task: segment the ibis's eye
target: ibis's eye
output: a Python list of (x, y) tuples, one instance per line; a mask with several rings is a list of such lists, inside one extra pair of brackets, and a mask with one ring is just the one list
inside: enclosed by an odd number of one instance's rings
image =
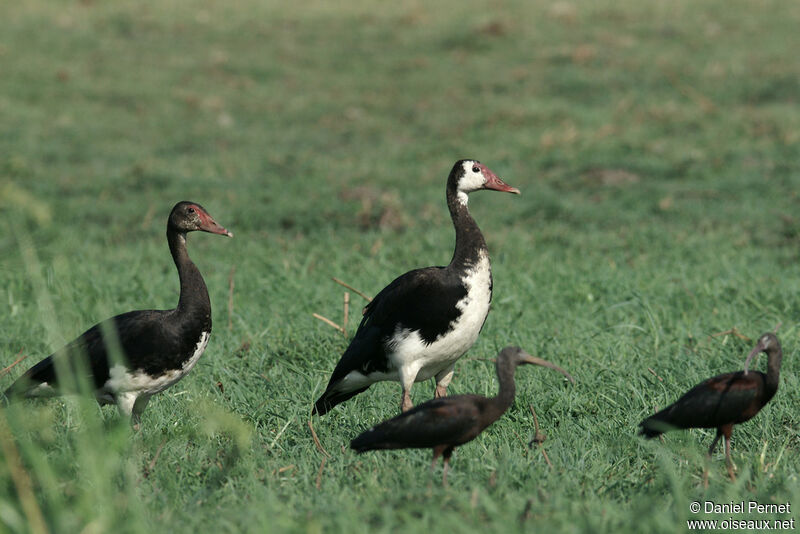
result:
[(193, 207), (189, 207), (187, 211), (189, 212), (187, 213), (195, 213), (195, 209)]
[(480, 172), (480, 168), (476, 166), (473, 166), (472, 169), (472, 171), (476, 173)]

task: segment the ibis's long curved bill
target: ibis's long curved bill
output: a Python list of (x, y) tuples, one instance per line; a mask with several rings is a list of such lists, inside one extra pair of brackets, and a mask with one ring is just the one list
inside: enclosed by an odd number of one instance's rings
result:
[(524, 363), (546, 367), (557, 371), (565, 376), (574, 385), (575, 381), (571, 375), (566, 371), (560, 367), (546, 360), (536, 357), (530, 355), (525, 353), (522, 358), (521, 363)]

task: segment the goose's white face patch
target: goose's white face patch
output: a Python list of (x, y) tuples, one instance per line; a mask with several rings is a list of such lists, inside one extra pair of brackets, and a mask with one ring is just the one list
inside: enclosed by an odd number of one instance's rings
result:
[(194, 351), (188, 360), (178, 369), (171, 369), (158, 376), (152, 376), (140, 370), (132, 372), (122, 365), (115, 365), (110, 370), (110, 377), (104, 385), (103, 389), (112, 393), (134, 392), (140, 394), (151, 395), (162, 391), (178, 381), (191, 371), (203, 353), (209, 341), (210, 332), (202, 332)]
[(486, 177), (484, 176), (481, 168), (476, 161), (465, 161), (462, 166), (464, 172), (463, 176), (459, 179), (458, 186), (458, 197), (461, 202), (466, 204), (467, 193), (478, 190), (483, 188), (486, 182)]

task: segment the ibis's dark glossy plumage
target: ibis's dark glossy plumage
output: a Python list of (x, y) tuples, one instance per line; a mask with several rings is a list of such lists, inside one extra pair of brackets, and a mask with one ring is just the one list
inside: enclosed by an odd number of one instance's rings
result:
[(514, 372), (517, 366), (523, 364), (541, 365), (558, 371), (574, 382), (571, 376), (561, 368), (545, 360), (531, 356), (518, 347), (506, 347), (497, 355), (496, 366), (499, 384), (498, 396), (490, 398), (472, 394), (459, 395), (434, 399), (423, 403), (362, 433), (351, 442), (351, 448), (360, 453), (381, 449), (433, 448), (433, 466), (439, 456), (443, 456), (444, 467), (443, 480), (445, 484), (450, 457), (455, 447), (471, 441), (498, 419), (512, 404), (515, 394)]
[(411, 409), (410, 389), (413, 383), (436, 378), (435, 397), (443, 397), (453, 376), (455, 363), (475, 342), (489, 311), (492, 291), (491, 267), (486, 243), (467, 206), (469, 192), (485, 189), (519, 194), (519, 191), (503, 182), (486, 166), (475, 160), (461, 160), (455, 164), (448, 177), (446, 191), (447, 203), (456, 232), (455, 249), (451, 263), (444, 267), (431, 267), (414, 270), (399, 277), (381, 291), (367, 306), (357, 332), (335, 368), (325, 391), (315, 404), (314, 413), (325, 414), (334, 406), (365, 390), (374, 382), (386, 380), (400, 381), (402, 387), (401, 410)]
[[(733, 426), (751, 419), (772, 399), (778, 389), (780, 368), (782, 359), (782, 350), (777, 335), (765, 332), (746, 359), (745, 370), (718, 375), (699, 384), (685, 394), (673, 404), (641, 422), (640, 434), (650, 439), (672, 429), (703, 428), (717, 428), (717, 433), (707, 453), (711, 456), (721, 436), (725, 438), (726, 463), (731, 478), (735, 478), (730, 453), (730, 442)], [(767, 374), (759, 372), (748, 372), (750, 362), (754, 356), (762, 351), (768, 354)]]
[(177, 307), (171, 310), (151, 310), (133, 311), (118, 315), (94, 326), (63, 348), (30, 368), (4, 392), (7, 399), (56, 395), (77, 391), (80, 376), (93, 391), (100, 404), (116, 403), (121, 413), (129, 417), (137, 429), (142, 414), (150, 397), (172, 385), (188, 373), (202, 354), (208, 342), (212, 326), (210, 301), (205, 283), (198, 269), (188, 256), (186, 245), (186, 233), (196, 230), (231, 236), (230, 232), (218, 224), (199, 204), (185, 201), (175, 205), (167, 220), (167, 241), (180, 277), (180, 295)]

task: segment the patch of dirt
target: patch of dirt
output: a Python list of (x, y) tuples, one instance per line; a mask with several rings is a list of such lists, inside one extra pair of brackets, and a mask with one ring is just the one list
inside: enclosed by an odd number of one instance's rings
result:
[(393, 192), (385, 192), (369, 186), (362, 186), (343, 190), (339, 196), (342, 201), (355, 201), (360, 203), (360, 208), (356, 214), (358, 225), (364, 230), (375, 228), (397, 230), (401, 230), (409, 227), (409, 222), (404, 212), (398, 195)]
[(634, 173), (621, 169), (607, 169), (601, 168), (599, 169), (592, 169), (587, 171), (582, 174), (582, 178), (585, 182), (596, 185), (609, 186), (620, 186), (634, 184), (640, 182), (640, 176)]

